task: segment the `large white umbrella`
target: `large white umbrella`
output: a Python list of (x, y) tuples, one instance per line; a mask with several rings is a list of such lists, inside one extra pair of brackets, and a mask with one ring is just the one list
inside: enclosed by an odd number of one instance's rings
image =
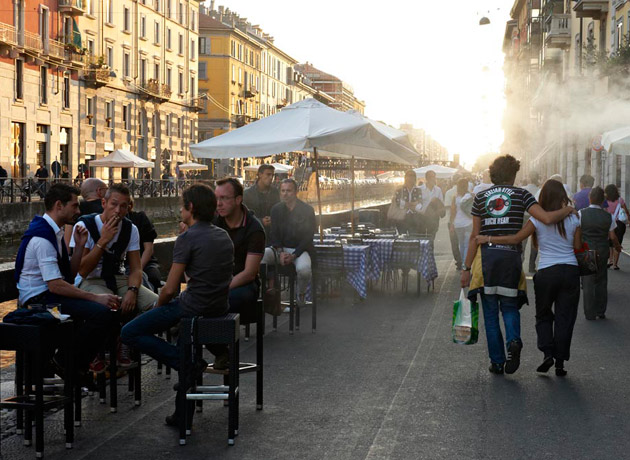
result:
[(434, 171), (436, 175), (436, 178), (442, 179), (446, 179), (451, 178), (454, 174), (458, 172), (459, 170), (455, 168), (452, 168), (440, 165), (430, 165), (418, 168), (415, 168), (414, 170), (418, 176), (423, 176), (429, 171)]
[(348, 157), (393, 162), (411, 165), (418, 156), (417, 152), (393, 140), (384, 134), (365, 118), (333, 109), (311, 98), (289, 105), (280, 112), (224, 134), (190, 146), (193, 156), (200, 158), (229, 159), (233, 158), (262, 157), (285, 152), (310, 150), (314, 152), (316, 180), (319, 214), (321, 224), (321, 205), (318, 167), (318, 149)]
[(135, 168), (151, 168), (155, 167), (154, 162), (148, 161), (135, 155), (128, 150), (118, 149), (107, 156), (103, 158), (95, 160), (89, 160), (90, 167)]
[(194, 170), (198, 171), (203, 170), (208, 170), (208, 166), (206, 165), (193, 162), (188, 162), (190, 163), (186, 163), (179, 165), (179, 169), (182, 170)]
[(630, 126), (626, 126), (603, 133), (601, 137), (601, 144), (606, 151), (618, 155), (630, 155)]

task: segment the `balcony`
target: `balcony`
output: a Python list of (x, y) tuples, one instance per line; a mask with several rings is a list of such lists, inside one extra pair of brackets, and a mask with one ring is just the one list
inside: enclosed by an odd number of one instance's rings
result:
[(252, 118), (250, 116), (241, 114), (239, 115), (234, 115), (231, 117), (231, 121), (235, 124), (237, 128), (239, 128), (251, 122)]
[(255, 97), (258, 93), (258, 91), (256, 88), (250, 87), (244, 91), (244, 97), (247, 98), (251, 98)]
[(0, 44), (11, 46), (18, 46), (18, 34), (17, 34), (14, 26), (4, 23), (0, 23)]
[(99, 88), (110, 83), (115, 74), (109, 66), (104, 63), (104, 56), (97, 57), (95, 56), (90, 56), (89, 60), (89, 66), (85, 71), (83, 77), (86, 82), (86, 84), (94, 88)]
[(59, 12), (73, 16), (77, 16), (82, 15), (85, 13), (86, 0), (58, 0), (58, 8)]
[(571, 15), (565, 14), (552, 14), (546, 18), (545, 25), (545, 46), (549, 48), (568, 49), (571, 44), (571, 34), (570, 27)]
[(146, 83), (140, 83), (141, 93), (144, 97), (157, 103), (168, 102), (171, 96), (172, 92), (169, 86), (165, 84), (161, 84), (158, 80), (153, 79), (149, 79)]
[(283, 108), (287, 105), (287, 101), (286, 99), (283, 99), (279, 100), (276, 107), (279, 109)]
[(80, 66), (84, 66), (87, 60), (86, 51), (80, 48), (73, 44), (64, 44), (65, 57), (65, 61), (70, 64)]
[(599, 20), (608, 12), (609, 8), (609, 0), (578, 0), (573, 8), (576, 13), (577, 18), (591, 18)]

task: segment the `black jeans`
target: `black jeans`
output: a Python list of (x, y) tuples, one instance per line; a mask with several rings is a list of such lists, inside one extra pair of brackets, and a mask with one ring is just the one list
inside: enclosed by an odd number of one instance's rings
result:
[(534, 276), (536, 308), (536, 328), (538, 339), (538, 348), (547, 356), (551, 356), (560, 360), (570, 360), (570, 348), (573, 330), (577, 315), (580, 293), (580, 280), (578, 266), (559, 264), (538, 271)]

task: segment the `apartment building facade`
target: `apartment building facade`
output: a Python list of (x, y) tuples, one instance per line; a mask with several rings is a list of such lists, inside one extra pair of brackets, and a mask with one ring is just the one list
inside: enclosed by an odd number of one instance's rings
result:
[(0, 164), (15, 178), (32, 176), (39, 164), (49, 165), (56, 160), (71, 170), (76, 170), (78, 164), (80, 116), (79, 109), (80, 67), (73, 60), (73, 54), (62, 41), (63, 25), (67, 18), (71, 20), (77, 10), (77, 2), (70, 0), (43, 0), (38, 3), (15, 0), (0, 7)]
[(604, 151), (599, 142), (601, 134), (629, 123), (621, 119), (615, 120), (614, 110), (626, 97), (611, 78), (607, 65), (622, 48), (627, 45), (630, 32), (630, 4), (625, 0), (516, 0), (511, 11), (511, 19), (506, 25), (504, 40), (507, 106), (504, 120), (505, 140), (503, 151), (514, 154), (522, 160), (524, 172), (537, 171), (545, 178), (558, 172), (573, 191), (579, 190), (579, 177), (584, 174), (592, 174), (598, 184), (617, 183), (626, 199), (630, 191), (630, 164), (625, 157)]

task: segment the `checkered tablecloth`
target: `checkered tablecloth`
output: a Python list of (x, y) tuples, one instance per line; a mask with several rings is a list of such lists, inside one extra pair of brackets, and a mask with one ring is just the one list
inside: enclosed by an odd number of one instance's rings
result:
[[(361, 298), (366, 298), (367, 294), (367, 276), (368, 262), (370, 258), (370, 245), (343, 245), (344, 259), (344, 268), (346, 272), (346, 278), (348, 282), (357, 292)], [(331, 260), (321, 260), (317, 263), (332, 266)]]
[(395, 239), (364, 239), (364, 243), (369, 244), (371, 248), (371, 265), (373, 265), (369, 271), (370, 279), (374, 280), (379, 278), (383, 270), (391, 263), (401, 266), (407, 266), (411, 269), (417, 270), (428, 283), (439, 277), (433, 251), (433, 243), (429, 240), (411, 240), (407, 239), (398, 241), (403, 241), (412, 242), (417, 244), (417, 250), (403, 250), (395, 249)]

